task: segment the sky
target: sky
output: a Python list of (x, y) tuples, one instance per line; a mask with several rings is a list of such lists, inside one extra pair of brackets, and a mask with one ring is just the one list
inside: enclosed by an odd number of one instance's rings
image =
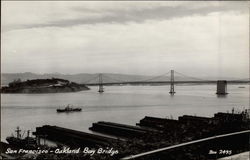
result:
[(79, 73), (114, 73), (148, 75), (155, 75), (167, 73), (172, 69), (184, 74), (197, 77), (234, 77), (245, 78), (249, 76), (249, 2), (223, 1), (212, 1), (208, 2), (202, 1), (134, 1), (72, 1), (39, 1), (35, 2), (29, 1), (1, 1), (1, 69), (2, 73), (17, 73), (22, 72), (74, 74)]

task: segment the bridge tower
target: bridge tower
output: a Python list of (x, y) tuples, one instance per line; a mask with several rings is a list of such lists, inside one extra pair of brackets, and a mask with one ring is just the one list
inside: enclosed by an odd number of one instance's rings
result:
[(99, 74), (99, 88), (98, 92), (101, 93), (105, 92), (104, 91), (103, 85), (102, 74)]
[(172, 95), (176, 94), (175, 93), (174, 88), (174, 70), (171, 70), (171, 74), (170, 87), (170, 92), (168, 92)]

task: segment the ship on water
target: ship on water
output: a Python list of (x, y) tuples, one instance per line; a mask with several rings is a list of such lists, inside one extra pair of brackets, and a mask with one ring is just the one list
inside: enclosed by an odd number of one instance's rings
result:
[(69, 106), (71, 105), (67, 105), (64, 109), (57, 109), (57, 112), (79, 112), (83, 109), (79, 108), (74, 108)]
[(35, 148), (37, 143), (36, 144), (36, 139), (30, 136), (30, 130), (27, 131), (27, 134), (25, 138), (23, 138), (23, 137), (25, 133), (26, 132), (21, 133), (21, 131), (19, 127), (17, 127), (16, 131), (15, 129), (16, 135), (16, 137), (13, 135), (6, 138), (6, 140), (10, 145), (23, 148), (32, 149), (30, 148)]

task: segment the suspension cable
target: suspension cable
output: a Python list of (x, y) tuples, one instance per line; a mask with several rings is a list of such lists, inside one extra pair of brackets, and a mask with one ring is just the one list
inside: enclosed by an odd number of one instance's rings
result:
[(179, 75), (189, 78), (201, 81), (208, 81), (203, 79), (202, 79), (190, 76), (188, 76), (179, 72), (175, 71), (173, 71)]
[(168, 75), (170, 72), (171, 71), (168, 72), (158, 76), (156, 76), (152, 78), (144, 80), (143, 81), (147, 82), (161, 77)]

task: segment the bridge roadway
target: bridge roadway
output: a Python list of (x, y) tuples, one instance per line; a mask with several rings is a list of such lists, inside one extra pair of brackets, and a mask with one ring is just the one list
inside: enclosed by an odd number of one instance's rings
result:
[[(155, 84), (164, 85), (169, 84), (172, 82), (170, 81), (131, 81), (129, 82), (105, 82), (101, 83), (103, 85), (107, 85), (105, 86), (111, 85), (109, 86), (114, 85), (146, 85)], [(206, 81), (176, 81), (173, 83), (178, 84), (183, 84), (187, 83), (196, 84), (216, 84), (217, 82), (217, 80), (210, 80)], [(230, 83), (250, 83), (250, 81), (242, 81), (241, 81), (230, 80), (226, 82)], [(83, 84), (86, 85), (91, 86), (95, 86), (100, 85), (100, 83), (86, 83), (87, 84)]]
[(150, 155), (161, 152), (166, 151), (168, 150), (177, 148), (189, 145), (198, 143), (207, 141), (216, 139), (225, 137), (230, 136), (236, 135), (249, 133), (250, 135), (250, 130), (246, 130), (244, 131), (243, 131), (231, 133), (220, 135), (210, 137), (197, 140), (196, 140), (189, 142), (179, 144), (171, 146), (158, 149), (142, 153), (135, 155), (131, 155), (123, 158), (120, 160), (129, 160), (139, 158)]

